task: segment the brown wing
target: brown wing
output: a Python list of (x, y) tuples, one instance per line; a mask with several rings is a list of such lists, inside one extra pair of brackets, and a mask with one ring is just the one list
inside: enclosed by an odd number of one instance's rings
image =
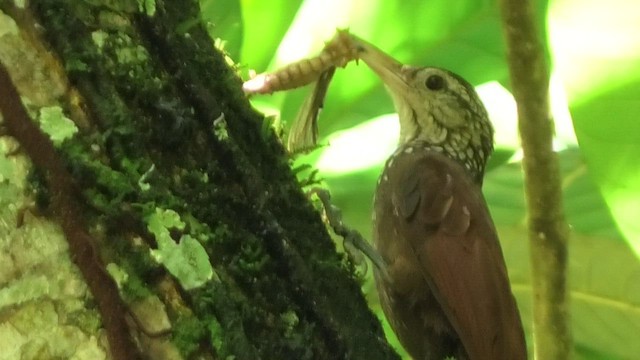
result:
[(526, 359), (526, 349), (520, 317), (511, 291), (505, 264), (495, 229), (479, 186), (473, 183), (462, 167), (452, 160), (436, 152), (422, 150), (399, 156), (395, 160), (396, 171), (389, 171), (400, 175), (390, 185), (392, 201), (398, 221), (400, 237), (408, 241), (416, 256), (424, 277), (458, 335), (471, 359)]

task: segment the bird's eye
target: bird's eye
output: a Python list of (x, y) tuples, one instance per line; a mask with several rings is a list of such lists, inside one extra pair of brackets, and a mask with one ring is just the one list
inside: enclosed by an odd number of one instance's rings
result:
[(445, 82), (444, 78), (442, 76), (438, 75), (431, 75), (426, 79), (425, 83), (426, 87), (431, 90), (435, 91), (440, 90), (444, 88)]

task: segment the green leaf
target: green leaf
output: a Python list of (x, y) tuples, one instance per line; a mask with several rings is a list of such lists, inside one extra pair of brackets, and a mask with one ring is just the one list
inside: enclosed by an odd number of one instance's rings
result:
[(243, 43), (244, 31), (241, 6), (239, 0), (201, 0), (201, 15), (202, 19), (207, 25), (211, 37), (215, 39), (217, 38), (222, 40), (224, 49), (235, 62), (240, 58), (240, 51)]
[[(623, 242), (605, 202), (582, 159), (579, 149), (569, 149), (559, 153), (561, 169), (563, 175), (564, 201), (566, 216), (572, 230), (569, 252), (569, 289), (571, 297), (572, 324), (577, 359), (596, 359), (595, 353), (603, 359), (619, 359), (632, 358), (637, 349), (633, 346), (623, 346), (627, 342), (633, 342), (640, 326), (640, 304), (637, 285), (640, 274), (640, 263)], [(529, 343), (531, 345), (532, 293), (529, 265), (529, 253), (528, 234), (524, 224), (526, 214), (523, 191), (523, 181), (520, 163), (502, 165), (486, 175), (483, 190), (499, 233), (514, 293), (518, 301)]]
[(244, 40), (241, 50), (242, 57), (241, 58), (242, 63), (251, 68), (261, 72), (266, 70), (286, 32), (299, 8), (302, 0), (273, 0), (269, 1), (253, 0), (241, 0), (244, 23)]
[[(570, 245), (569, 277), (572, 327), (577, 359), (634, 359), (640, 352), (640, 344), (637, 340), (637, 335), (640, 331), (640, 263), (624, 242), (573, 234)], [(509, 272), (513, 290), (517, 300), (530, 345), (532, 317), (531, 308), (532, 291), (528, 265), (528, 247), (526, 243), (526, 229), (522, 226), (512, 228), (504, 227), (500, 229), (501, 241)]]
[(598, 184), (620, 229), (636, 254), (640, 256), (640, 226), (638, 222), (638, 214), (640, 214), (640, 163), (637, 158), (640, 153), (640, 123), (637, 118), (640, 111), (640, 81), (603, 94), (586, 103), (572, 108), (572, 112), (576, 134), (590, 170)]
[(555, 71), (563, 81), (571, 104), (575, 106), (599, 95), (640, 80), (640, 44), (635, 36), (640, 30), (640, 22), (637, 15), (640, 11), (640, 2), (632, 0), (585, 1), (579, 0), (555, 0), (550, 5), (549, 22), (550, 44), (552, 48)]
[(640, 11), (640, 3), (626, 0), (614, 0), (607, 2), (585, 2), (573, 0), (561, 0), (551, 4), (550, 28), (556, 71), (561, 77), (567, 90), (567, 96), (571, 101), (571, 112), (577, 137), (588, 167), (599, 187), (619, 228), (636, 254), (640, 257), (640, 229), (635, 214), (640, 212), (640, 167), (636, 159), (640, 149), (640, 126), (636, 118), (640, 108), (640, 47), (634, 35), (640, 31), (640, 23), (635, 15)]

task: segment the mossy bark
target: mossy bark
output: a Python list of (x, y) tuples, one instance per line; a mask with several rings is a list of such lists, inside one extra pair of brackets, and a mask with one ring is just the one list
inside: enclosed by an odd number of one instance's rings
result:
[[(349, 263), (337, 251), (319, 216), (306, 199), (290, 169), (287, 155), (264, 117), (252, 110), (241, 90), (241, 82), (200, 23), (197, 1), (156, 1), (155, 12), (139, 9), (138, 1), (57, 1), (33, 0), (25, 11), (3, 1), (2, 9), (16, 20), (22, 31), (48, 43), (70, 84), (61, 102), (66, 114), (74, 121), (80, 132), (54, 149), (35, 126), (20, 128), (9, 126), (9, 133), (21, 142), (30, 136), (34, 146), (21, 144), (43, 176), (36, 176), (47, 191), (40, 204), (49, 207), (52, 217), (63, 224), (73, 259), (86, 279), (103, 317), (127, 327), (124, 335), (117, 326), (107, 330), (112, 357), (152, 356), (159, 357), (263, 359), (384, 359), (397, 358), (385, 340), (379, 322), (368, 309)], [(204, 247), (216, 276), (204, 284), (187, 289), (154, 259), (150, 250), (159, 246), (146, 222), (155, 209), (174, 210), (186, 225), (170, 233), (177, 242), (187, 233)], [(158, 318), (166, 317), (171, 325), (151, 326), (142, 309), (152, 309), (158, 298)], [(117, 302), (103, 301), (117, 289), (106, 270), (110, 263), (124, 278), (118, 282)], [(23, 120), (17, 103), (2, 113), (5, 119)], [(64, 169), (50, 166), (59, 161)]]

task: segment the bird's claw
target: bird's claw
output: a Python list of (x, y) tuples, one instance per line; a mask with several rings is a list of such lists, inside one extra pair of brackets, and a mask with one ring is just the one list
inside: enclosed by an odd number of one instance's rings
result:
[(366, 261), (362, 258), (364, 254), (373, 264), (385, 280), (389, 279), (386, 263), (379, 253), (369, 244), (359, 232), (344, 225), (342, 218), (342, 213), (340, 209), (332, 204), (330, 194), (328, 190), (316, 187), (308, 191), (309, 196), (315, 195), (320, 201), (324, 210), (324, 217), (329, 225), (337, 235), (341, 236), (344, 240), (343, 246), (349, 259), (353, 264), (362, 268), (362, 276), (366, 275), (368, 268)]

